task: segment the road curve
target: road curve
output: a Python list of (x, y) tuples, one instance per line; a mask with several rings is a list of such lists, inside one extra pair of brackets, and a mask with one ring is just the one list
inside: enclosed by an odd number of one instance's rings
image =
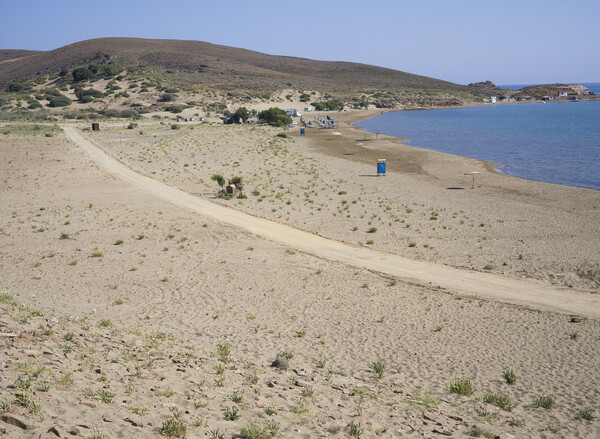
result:
[(227, 207), (218, 205), (138, 173), (112, 157), (83, 136), (74, 126), (62, 126), (66, 134), (76, 145), (81, 147), (102, 170), (120, 180), (168, 202), (211, 219), (231, 225), (265, 239), (323, 258), (382, 273), (398, 278), (429, 286), (438, 286), (460, 294), (469, 295), (525, 306), (536, 309), (581, 315), (596, 319), (600, 317), (600, 295), (578, 290), (544, 285), (525, 279), (515, 279), (495, 274), (463, 270), (427, 262), (413, 260), (404, 257), (329, 239), (263, 218), (258, 217)]

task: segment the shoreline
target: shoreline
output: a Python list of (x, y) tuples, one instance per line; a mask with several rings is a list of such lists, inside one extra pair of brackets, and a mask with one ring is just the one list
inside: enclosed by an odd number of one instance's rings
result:
[[(368, 146), (377, 145), (376, 147), (368, 148), (363, 144), (363, 151), (370, 150), (370, 156), (359, 160), (369, 164), (376, 154), (394, 154), (394, 150), (384, 144), (387, 142), (412, 151), (417, 155), (428, 155), (441, 157), (446, 156), (452, 157), (464, 163), (474, 163), (479, 164), (488, 172), (524, 183), (530, 183), (536, 186), (541, 185), (546, 185), (567, 190), (600, 192), (598, 189), (563, 184), (543, 181), (512, 175), (498, 170), (503, 164), (487, 160), (458, 155), (412, 145), (405, 144), (406, 138), (379, 133), (373, 133), (364, 128), (356, 126), (356, 123), (385, 113), (405, 111), (479, 107), (487, 104), (458, 106), (422, 108), (418, 109), (396, 109), (358, 110), (348, 115), (342, 115), (338, 112), (318, 112), (322, 114), (333, 114), (342, 123), (337, 130), (316, 128), (312, 129), (307, 128), (307, 134), (322, 129), (325, 133), (344, 130), (357, 135), (367, 135), (376, 136), (375, 140), (366, 136), (362, 142), (368, 142)], [(314, 145), (319, 152), (338, 157), (340, 151), (332, 151), (322, 146)], [(343, 154), (344, 158), (351, 161), (356, 161), (349, 148), (345, 148)], [(294, 129), (294, 135), (300, 138), (299, 130)], [(388, 172), (395, 172), (389, 165), (390, 161), (388, 160)], [(323, 132), (314, 137), (323, 138)], [(496, 105), (511, 105), (510, 104), (493, 104)], [(394, 169), (402, 171), (402, 167)], [(415, 172), (420, 175), (424, 172)], [(520, 102), (520, 104), (531, 102)]]
[[(473, 249), (463, 244), (479, 235), (475, 229), (472, 235), (459, 233), (463, 245), (450, 245), (451, 251), (444, 256), (432, 257), (423, 253), (418, 255), (434, 262), (466, 268), (477, 269), (486, 265), (485, 260), (504, 258), (503, 266), (514, 266), (508, 270), (502, 269), (502, 273), (520, 277), (533, 277), (565, 286), (573, 285), (566, 273), (579, 273), (573, 279), (584, 276), (590, 291), (597, 289), (600, 281), (597, 259), (592, 248), (597, 239), (590, 226), (599, 222), (597, 218), (600, 207), (600, 194), (598, 190), (530, 180), (503, 173), (497, 170), (497, 163), (449, 154), (407, 145), (398, 137), (370, 133), (354, 125), (357, 121), (380, 114), (381, 110), (370, 110), (344, 115), (337, 113), (334, 117), (339, 129), (308, 129), (304, 138), (295, 130), (294, 137), (310, 150), (329, 158), (333, 167), (344, 174), (352, 174), (357, 169), (375, 170), (377, 159), (387, 158), (387, 176), (385, 180), (374, 179), (372, 186), (383, 188), (385, 195), (399, 204), (431, 205), (447, 211), (462, 212), (470, 218), (481, 217), (481, 223), (499, 222), (507, 229), (494, 233), (494, 245), (490, 247), (490, 242), (478, 250), (480, 262), (473, 264), (471, 257)], [(522, 261), (507, 261), (529, 251), (536, 262), (524, 271), (516, 268)], [(398, 254), (411, 254), (399, 244), (390, 244)], [(356, 184), (370, 174), (358, 170)], [(544, 239), (535, 238), (540, 228), (548, 231)], [(466, 174), (474, 171), (478, 172), (473, 190), (471, 176)], [(420, 223), (419, 230), (427, 230), (428, 224)], [(569, 256), (560, 255), (561, 246)]]
[[(448, 109), (482, 107), (489, 104), (477, 104), (473, 105), (466, 105), (442, 107), (399, 109), (394, 109), (378, 110), (376, 114), (370, 114), (357, 118), (349, 118), (349, 124), (359, 132), (366, 133), (379, 136), (383, 138), (396, 139), (404, 146), (414, 148), (418, 150), (427, 151), (443, 154), (448, 154), (453, 156), (471, 160), (476, 160), (484, 164), (487, 170), (502, 175), (536, 183), (542, 183), (585, 190), (600, 191), (600, 189), (541, 180), (534, 179), (508, 173), (501, 170), (501, 168), (507, 165), (498, 162), (472, 157), (440, 151), (436, 149), (423, 147), (404, 143), (408, 139), (403, 137), (371, 132), (366, 128), (356, 126), (356, 123), (379, 116), (385, 113), (407, 111)], [(536, 102), (516, 102), (512, 103), (507, 103), (491, 104), (494, 105), (531, 104)], [(553, 103), (568, 103), (566, 102), (550, 102)], [(371, 112), (375, 110), (362, 110)]]

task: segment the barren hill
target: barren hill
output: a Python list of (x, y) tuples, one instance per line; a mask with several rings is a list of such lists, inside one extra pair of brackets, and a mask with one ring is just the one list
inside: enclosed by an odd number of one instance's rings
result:
[(15, 61), (18, 59), (40, 53), (39, 51), (21, 50), (4, 49), (4, 50), (0, 49), (0, 63), (11, 62)]
[[(321, 61), (292, 57), (270, 55), (253, 51), (196, 41), (164, 40), (129, 38), (100, 38), (75, 43), (47, 52), (25, 52), (12, 62), (0, 64), (0, 86), (5, 86), (9, 83), (27, 81), (43, 75), (55, 75), (62, 70), (95, 63), (103, 65), (110, 64), (130, 69), (148, 68), (169, 69), (169, 73), (181, 82), (226, 90), (270, 90), (291, 85), (333, 91), (369, 89), (399, 89), (410, 88), (451, 90), (472, 93), (466, 86), (385, 68), (356, 63)], [(18, 55), (1, 51), (0, 60)]]

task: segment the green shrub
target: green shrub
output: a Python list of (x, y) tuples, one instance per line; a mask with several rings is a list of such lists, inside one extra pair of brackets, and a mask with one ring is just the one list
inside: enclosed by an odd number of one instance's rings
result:
[(46, 97), (46, 99), (49, 99), (51, 97), (55, 97), (60, 96), (62, 95), (58, 89), (54, 88), (50, 89), (48, 89), (44, 91), (44, 93)]
[(34, 99), (30, 99), (28, 102), (28, 109), (36, 109), (41, 108), (43, 107), (41, 103)]
[(594, 412), (594, 408), (590, 407), (586, 407), (581, 409), (577, 409), (577, 413), (580, 418), (588, 421), (592, 421), (595, 419)]
[(243, 439), (267, 439), (271, 436), (267, 434), (266, 429), (262, 430), (255, 424), (251, 422), (251, 423), (246, 426), (241, 428), (239, 436)]
[(288, 126), (292, 122), (292, 118), (283, 110), (279, 108), (272, 107), (267, 110), (263, 111), (258, 114), (259, 119), (268, 124), (273, 126), (284, 127)]
[(64, 95), (61, 95), (57, 96), (52, 96), (48, 98), (49, 101), (48, 106), (51, 107), (63, 107), (68, 106), (71, 104), (71, 100), (65, 96)]
[(230, 179), (230, 183), (234, 185), (238, 190), (242, 190), (243, 188), (243, 178), (239, 176), (234, 176)]
[(187, 107), (183, 105), (170, 105), (165, 108), (165, 111), (167, 111), (171, 112), (175, 114), (180, 113)]
[(509, 397), (505, 395), (499, 394), (486, 394), (483, 398), (484, 402), (491, 404), (502, 409), (506, 411), (512, 411), (512, 404)]
[(7, 88), (6, 90), (9, 92), (19, 92), (25, 90), (29, 88), (27, 85), (19, 83), (10, 83)]
[(250, 114), (249, 110), (245, 107), (239, 107), (233, 114), (232, 119), (234, 123), (245, 123), (248, 119), (250, 115)]
[(182, 438), (186, 437), (187, 431), (187, 427), (185, 423), (181, 420), (176, 418), (169, 418), (163, 422), (161, 428), (161, 432), (165, 437), (172, 438)]
[(371, 369), (376, 377), (377, 379), (381, 379), (384, 376), (386, 368), (386, 365), (384, 361), (379, 360), (377, 361), (372, 363), (371, 365)]
[(508, 369), (503, 372), (503, 376), (506, 381), (509, 385), (511, 385), (515, 383), (517, 379), (515, 374), (512, 369)]
[(116, 75), (119, 73), (117, 69), (113, 66), (108, 65), (110, 66), (104, 66), (104, 75), (107, 77), (111, 77)]
[(161, 102), (171, 102), (176, 100), (176, 96), (173, 94), (169, 93), (165, 93), (163, 94), (162, 94), (159, 100)]
[(461, 395), (471, 396), (474, 391), (472, 384), (470, 380), (464, 379), (455, 379), (450, 383), (449, 387), (449, 391), (452, 393), (463, 394)]
[(315, 110), (320, 111), (330, 111), (342, 109), (344, 108), (344, 104), (342, 101), (338, 100), (328, 100), (328, 101), (317, 103), (312, 103), (312, 104), (315, 108)]
[(94, 98), (100, 98), (104, 97), (104, 93), (99, 90), (97, 90), (93, 88), (88, 88), (90, 89), (82, 90), (81, 92), (81, 96), (90, 96)]
[(91, 79), (93, 77), (94, 73), (89, 69), (85, 67), (77, 67), (79, 68), (75, 68), (72, 72), (73, 80), (76, 82), (78, 82)]
[(534, 400), (534, 403), (538, 406), (543, 408), (547, 410), (551, 410), (553, 408), (554, 404), (554, 399), (552, 396), (548, 395), (541, 395), (536, 397)]

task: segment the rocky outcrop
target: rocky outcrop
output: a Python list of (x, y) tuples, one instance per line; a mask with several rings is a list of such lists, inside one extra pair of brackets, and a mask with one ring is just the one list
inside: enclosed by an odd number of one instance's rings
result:
[(488, 80), (482, 82), (472, 83), (468, 84), (468, 87), (472, 87), (481, 88), (487, 90), (495, 90), (499, 89), (495, 84), (494, 82)]
[(594, 96), (594, 93), (587, 88), (577, 84), (546, 84), (544, 85), (539, 85), (524, 87), (513, 94), (513, 97), (525, 96), (529, 96), (532, 98), (541, 98), (545, 96), (551, 96), (558, 97), (560, 92), (566, 92), (568, 97)]

